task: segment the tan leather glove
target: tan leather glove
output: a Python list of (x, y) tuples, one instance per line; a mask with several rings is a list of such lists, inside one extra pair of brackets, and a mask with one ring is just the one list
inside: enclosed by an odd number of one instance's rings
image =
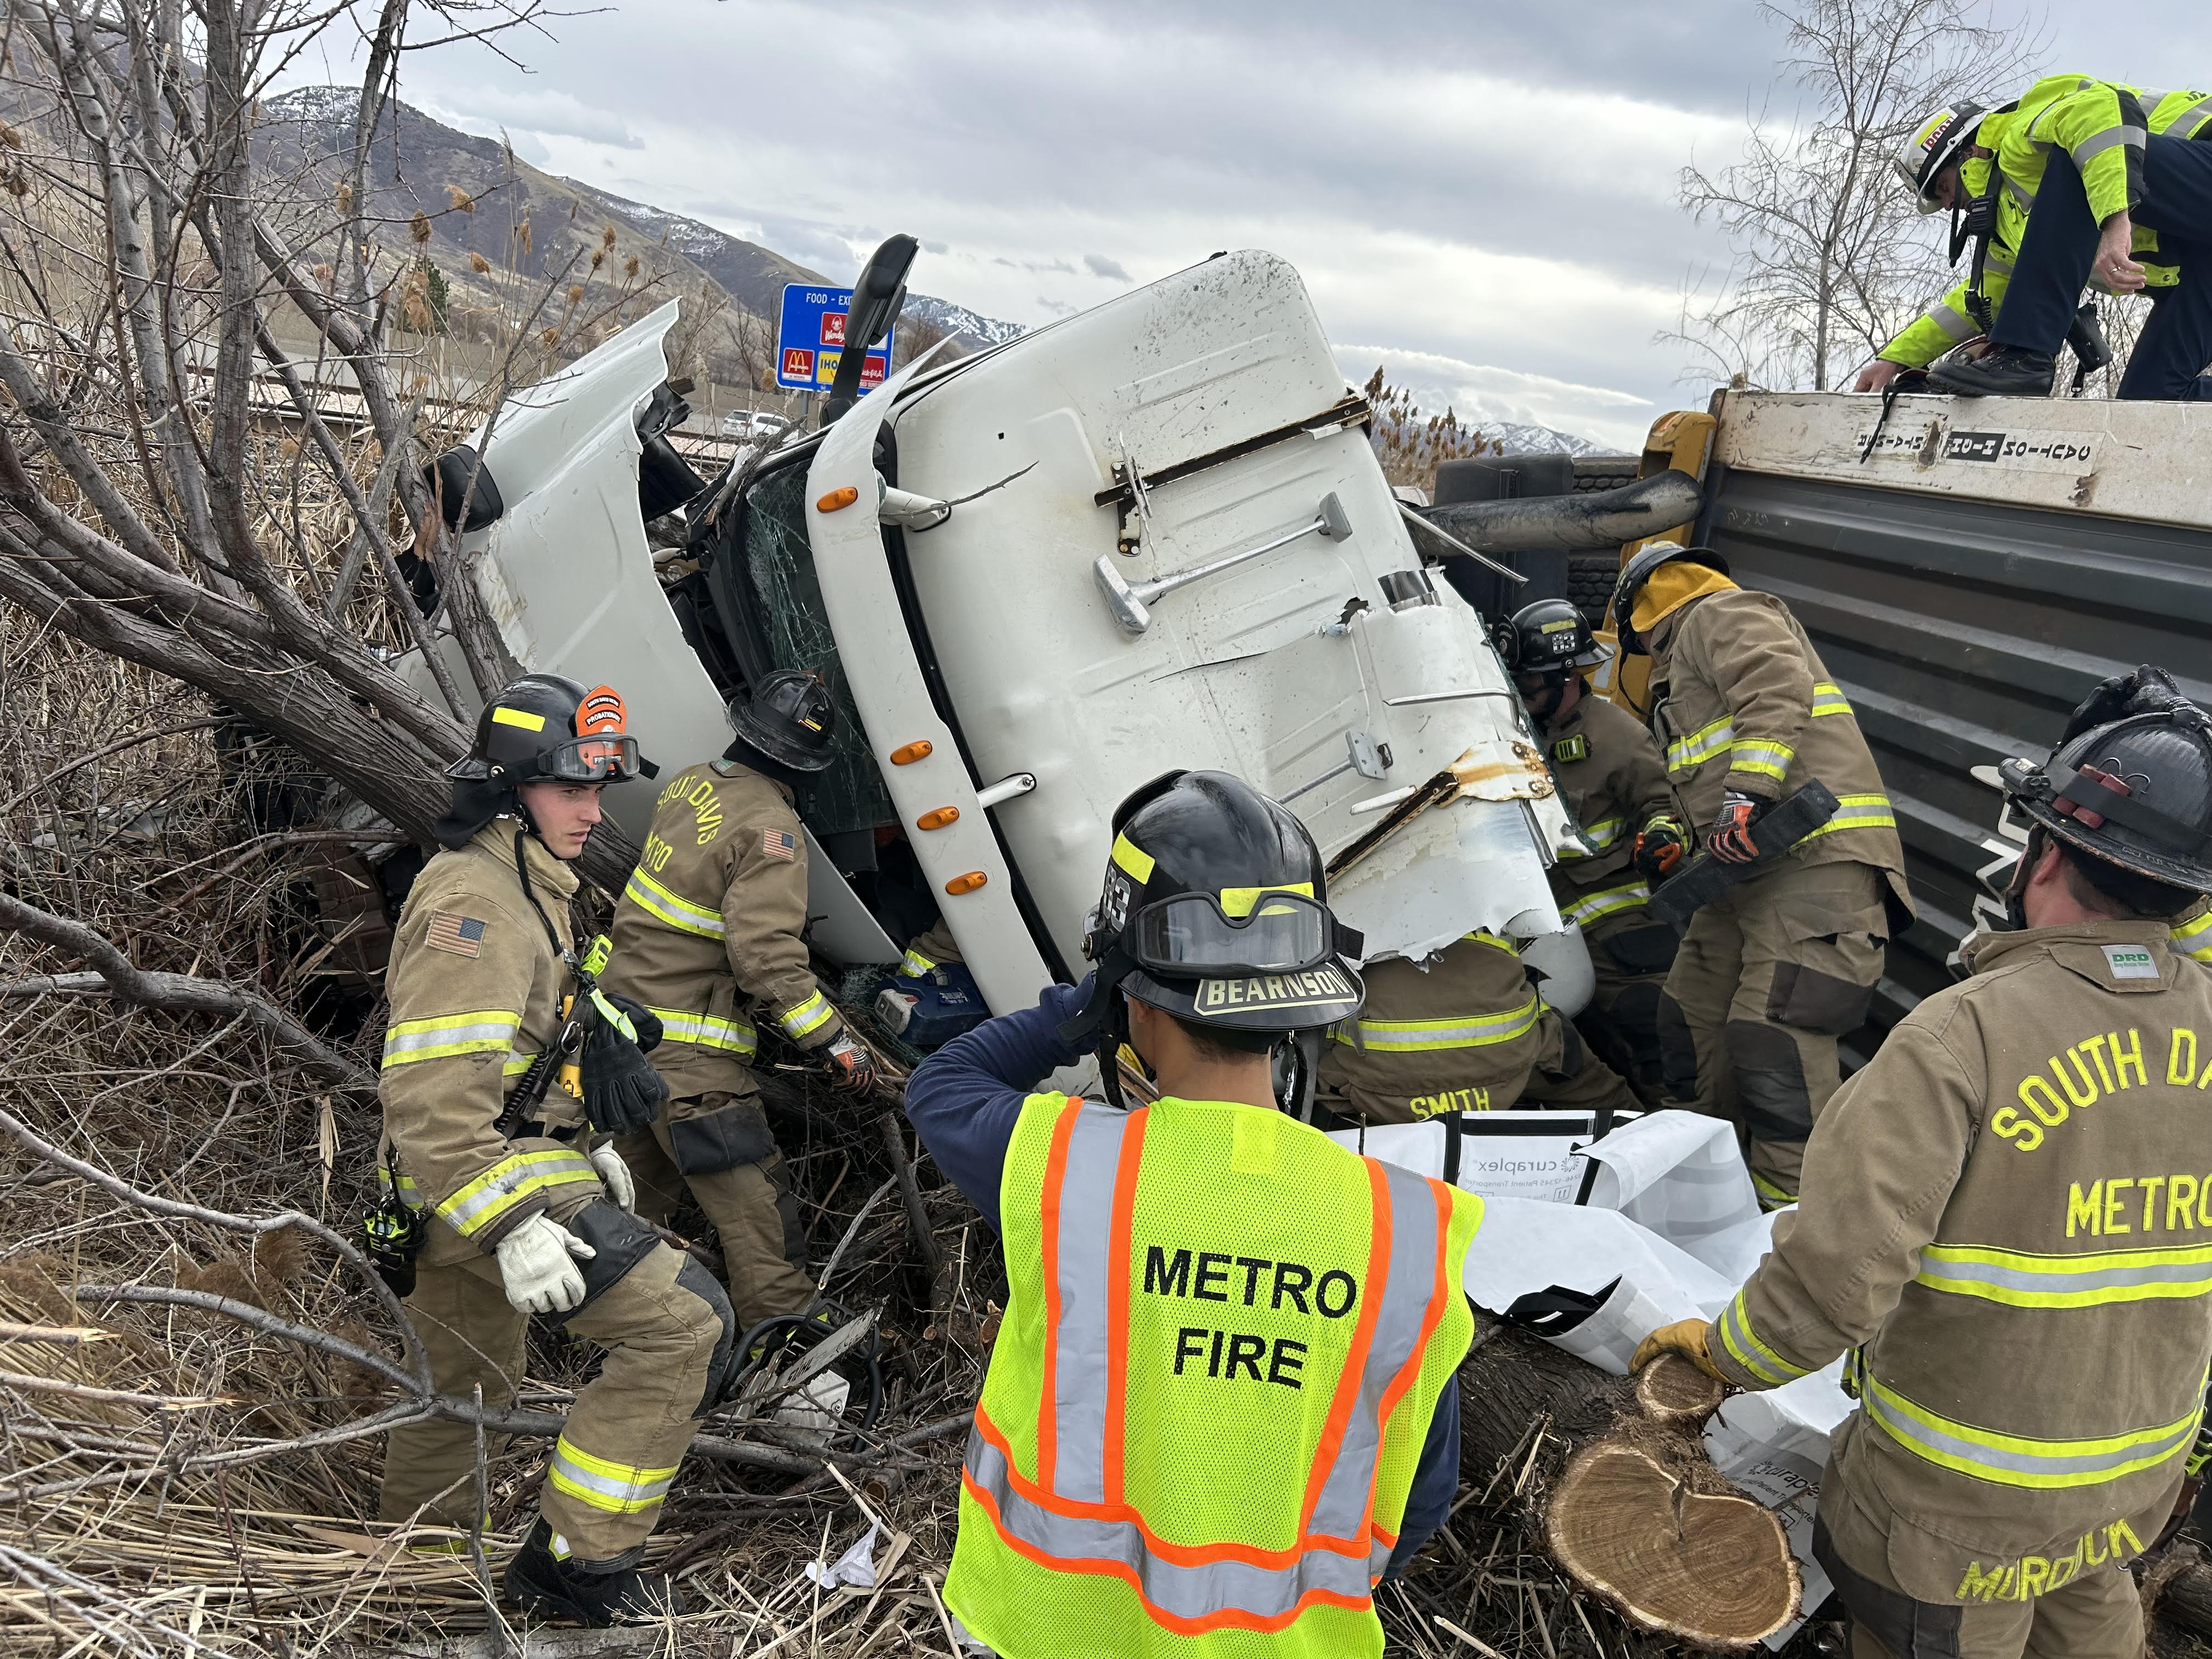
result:
[(1688, 1359), (1705, 1373), (1726, 1383), (1728, 1380), (1712, 1362), (1708, 1350), (1709, 1322), (1700, 1318), (1691, 1318), (1657, 1328), (1642, 1340), (1632, 1358), (1631, 1372), (1638, 1371), (1664, 1352), (1673, 1352)]

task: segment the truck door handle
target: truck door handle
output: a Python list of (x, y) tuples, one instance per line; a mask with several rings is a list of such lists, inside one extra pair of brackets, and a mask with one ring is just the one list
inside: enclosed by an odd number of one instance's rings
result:
[(1112, 554), (1102, 554), (1094, 565), (1094, 573), (1115, 621), (1128, 635), (1141, 635), (1152, 624), (1149, 606), (1164, 594), (1238, 566), (1316, 532), (1334, 541), (1351, 534), (1351, 525), (1334, 492), (1323, 496), (1312, 521), (1261, 544), (1209, 562), (1145, 582), (1129, 584), (1114, 567)]

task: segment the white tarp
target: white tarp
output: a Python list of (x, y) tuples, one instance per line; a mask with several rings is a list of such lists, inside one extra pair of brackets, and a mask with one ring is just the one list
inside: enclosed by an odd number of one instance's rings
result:
[[(1633, 1350), (1653, 1328), (1685, 1318), (1716, 1318), (1770, 1247), (1776, 1213), (1762, 1213), (1729, 1124), (1696, 1114), (1671, 1110), (1644, 1115), (1593, 1143), (1589, 1114), (1469, 1114), (1464, 1122), (1493, 1121), (1482, 1131), (1461, 1131), (1456, 1184), (1485, 1197), (1485, 1219), (1463, 1269), (1466, 1291), (1482, 1308), (1502, 1311), (1523, 1297), (1562, 1290), (1602, 1300), (1568, 1329), (1536, 1334), (1614, 1376), (1626, 1376)], [(1840, 1364), (1770, 1392), (1732, 1395), (1705, 1427), (1705, 1448), (1718, 1471), (1777, 1512), (1803, 1571), (1806, 1607), (1816, 1607), (1832, 1587), (1810, 1551), (1813, 1519), (1831, 1433), (1853, 1407), (1840, 1389)], [(1449, 1147), (1443, 1122), (1367, 1130), (1361, 1151), (1443, 1179)], [(1575, 1203), (1588, 1163), (1598, 1164), (1586, 1204)], [(1802, 1620), (1766, 1641), (1778, 1650)], [(1334, 1137), (1358, 1146), (1358, 1131)]]

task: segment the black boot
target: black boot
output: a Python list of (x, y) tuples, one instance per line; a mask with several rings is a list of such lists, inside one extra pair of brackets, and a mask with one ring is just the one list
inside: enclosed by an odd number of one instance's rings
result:
[(1933, 390), (1956, 396), (2046, 398), (2051, 394), (2056, 366), (2055, 355), (2000, 343), (1973, 361), (1958, 362), (1947, 360), (1929, 370), (1929, 382)]
[(557, 1535), (541, 1516), (504, 1571), (506, 1597), (527, 1615), (542, 1620), (568, 1620), (592, 1627), (654, 1624), (689, 1610), (686, 1600), (672, 1579), (663, 1574), (641, 1572), (633, 1564), (595, 1571), (556, 1550)]

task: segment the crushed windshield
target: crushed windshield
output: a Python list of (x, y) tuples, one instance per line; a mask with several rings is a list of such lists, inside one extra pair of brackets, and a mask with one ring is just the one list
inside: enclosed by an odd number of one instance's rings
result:
[(837, 714), (830, 766), (805, 793), (805, 818), (818, 837), (870, 829), (897, 821), (897, 815), (879, 775), (839, 660), (805, 527), (805, 467), (783, 466), (746, 493), (742, 556), (752, 590), (760, 603), (756, 620), (774, 667), (805, 669), (821, 675), (835, 696)]

